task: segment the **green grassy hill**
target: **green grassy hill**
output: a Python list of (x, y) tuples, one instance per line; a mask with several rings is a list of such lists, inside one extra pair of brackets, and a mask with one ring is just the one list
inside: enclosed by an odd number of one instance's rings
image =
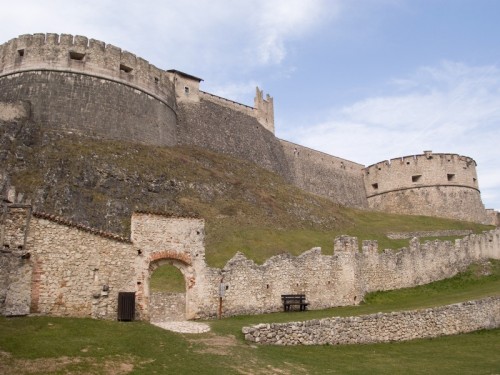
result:
[(239, 250), (257, 262), (261, 262), (273, 255), (286, 251), (297, 254), (316, 246), (322, 247), (325, 254), (332, 252), (334, 237), (343, 234), (378, 240), (380, 248), (398, 248), (409, 244), (406, 240), (390, 241), (385, 236), (386, 232), (449, 229), (470, 229), (476, 232), (488, 229), (487, 226), (436, 218), (394, 215), (350, 209), (337, 205), (326, 199), (305, 192), (287, 183), (280, 177), (251, 163), (206, 150), (188, 147), (154, 147), (122, 142), (97, 140), (70, 134), (45, 133), (31, 123), (19, 129), (0, 128), (0, 140), (4, 149), (2, 171), (9, 176), (13, 185), (33, 201), (36, 209), (67, 217), (77, 222), (124, 235), (129, 235), (130, 215), (135, 210), (147, 210), (202, 217), (206, 222), (206, 254), (209, 265), (221, 267)]

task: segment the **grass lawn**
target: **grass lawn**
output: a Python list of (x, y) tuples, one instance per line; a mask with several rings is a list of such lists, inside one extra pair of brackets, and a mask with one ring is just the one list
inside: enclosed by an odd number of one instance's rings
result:
[(302, 320), (337, 315), (348, 315), (428, 307), (500, 294), (500, 260), (473, 266), (467, 272), (450, 279), (415, 288), (369, 294), (364, 305), (301, 313), (280, 313), (255, 316), (233, 317), (210, 322), (212, 333), (186, 335), (169, 332), (143, 322), (116, 322), (85, 319), (44, 317), (0, 318), (0, 374), (244, 374), (494, 374), (500, 374), (500, 329), (490, 330), (461, 335), (399, 343), (362, 345), (291, 347), (257, 346), (244, 341), (241, 332), (243, 325), (264, 322)]

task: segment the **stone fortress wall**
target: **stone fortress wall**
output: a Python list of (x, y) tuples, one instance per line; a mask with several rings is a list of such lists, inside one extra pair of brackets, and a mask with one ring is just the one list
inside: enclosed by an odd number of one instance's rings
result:
[(185, 311), (171, 311), (175, 318), (182, 316), (188, 319), (213, 318), (218, 315), (221, 284), (224, 291), (221, 313), (225, 316), (281, 311), (281, 294), (305, 293), (312, 310), (360, 303), (367, 292), (411, 287), (450, 277), (463, 270), (473, 262), (489, 259), (500, 259), (500, 228), (478, 235), (472, 234), (454, 243), (437, 241), (421, 243), (416, 239), (412, 240), (409, 247), (400, 250), (379, 252), (375, 241), (363, 241), (361, 252), (356, 238), (343, 236), (335, 239), (333, 254), (323, 254), (320, 248), (314, 248), (298, 256), (283, 254), (271, 258), (259, 266), (238, 252), (222, 269), (207, 267), (205, 260), (204, 237), (204, 223), (202, 219), (176, 218), (145, 212), (135, 212), (131, 220), (131, 239), (125, 238), (70, 222), (63, 218), (38, 212), (32, 213), (30, 205), (10, 203), (2, 205), (0, 232), (2, 247), (0, 251), (0, 314), (8, 316), (36, 313), (59, 316), (88, 316), (105, 319), (117, 319), (118, 292), (136, 292), (136, 317), (143, 320), (158, 319), (158, 312), (149, 289), (151, 275), (157, 267), (169, 264), (179, 269), (185, 280), (185, 296), (174, 294), (162, 301), (163, 305), (174, 306)]
[[(30, 103), (30, 120), (41, 125), (46, 130), (75, 132), (82, 135), (164, 146), (188, 145), (206, 148), (251, 161), (282, 176), (285, 180), (309, 192), (326, 197), (337, 203), (351, 207), (400, 213), (437, 216), (494, 224), (498, 222), (498, 213), (486, 211), (481, 201), (473, 159), (461, 156), (444, 154), (405, 157), (367, 167), (276, 138), (274, 134), (274, 99), (257, 89), (254, 108), (199, 90), (202, 79), (176, 70), (163, 70), (128, 52), (98, 40), (64, 34), (35, 34), (20, 36), (0, 46), (0, 103)], [(0, 112), (6, 112), (8, 106), (0, 105)]]
[(398, 213), (448, 217), (461, 220), (467, 220), (484, 223), (488, 223), (490, 219), (481, 201), (476, 170), (476, 162), (471, 158), (454, 154), (434, 154), (430, 150), (421, 155), (407, 156), (378, 163), (364, 168), (364, 181), (369, 207), (377, 210)]
[(360, 164), (330, 155), (296, 144), (284, 140), (280, 140), (281, 146), (283, 150), (291, 172), (293, 183), (300, 188), (318, 195), (326, 197), (342, 205), (363, 209), (367, 209), (368, 205), (363, 184), (361, 171), (364, 166)]

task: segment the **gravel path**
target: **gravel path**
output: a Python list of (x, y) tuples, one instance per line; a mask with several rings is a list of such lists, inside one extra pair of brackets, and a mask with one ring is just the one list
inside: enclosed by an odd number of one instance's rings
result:
[(151, 324), (155, 325), (161, 328), (172, 331), (182, 333), (200, 333), (209, 332), (210, 328), (208, 324), (189, 321), (171, 321), (167, 322), (151, 322)]

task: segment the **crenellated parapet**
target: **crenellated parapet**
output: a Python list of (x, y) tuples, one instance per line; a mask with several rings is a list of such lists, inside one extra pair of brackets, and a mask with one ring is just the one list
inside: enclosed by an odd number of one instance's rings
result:
[(487, 224), (493, 224), (492, 219), (487, 213), (481, 200), (476, 171), (476, 163), (472, 158), (455, 154), (448, 154), (442, 153), (434, 154), (430, 151), (425, 151), (424, 154), (403, 157), (377, 163), (363, 169), (364, 183), (369, 207), (377, 210), (402, 214), (435, 216), (482, 223)]
[(263, 126), (274, 134), (275, 133), (274, 122), (274, 102), (272, 97), (268, 93), (264, 99), (263, 91), (256, 87), (256, 95), (254, 99), (256, 114), (257, 119)]
[(368, 197), (393, 191), (423, 187), (434, 186), (458, 186), (478, 190), (478, 186), (476, 168), (476, 163), (472, 158), (455, 154), (446, 154), (442, 153), (434, 154), (430, 151), (426, 151), (424, 154), (418, 155), (407, 156), (377, 163), (367, 167), (364, 170), (364, 179), (366, 192)]
[(66, 34), (41, 34), (26, 34), (15, 38), (0, 46), (0, 77), (22, 72), (33, 71), (55, 71), (81, 73), (122, 83), (143, 91), (167, 104), (172, 107), (174, 106), (173, 85), (171, 78), (171, 74), (154, 66), (144, 59), (110, 44), (83, 36)]

